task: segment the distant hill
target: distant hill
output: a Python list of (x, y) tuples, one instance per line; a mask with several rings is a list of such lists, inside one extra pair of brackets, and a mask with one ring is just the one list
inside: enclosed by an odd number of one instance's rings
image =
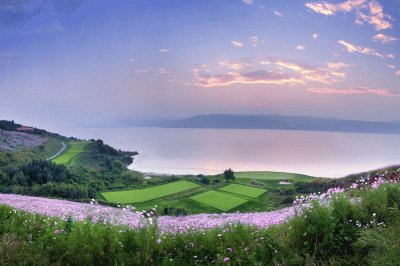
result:
[[(201, 128), (236, 129), (271, 129), (294, 130), (321, 131), (349, 132), (368, 133), (377, 133), (400, 134), (400, 124), (398, 121), (388, 122), (370, 121), (350, 120), (346, 120), (334, 118), (322, 118), (302, 116), (261, 115), (236, 115), (214, 114), (208, 115), (198, 115), (182, 119), (163, 121), (157, 121), (142, 123), (151, 127), (174, 128)], [(133, 126), (142, 126), (136, 124)]]

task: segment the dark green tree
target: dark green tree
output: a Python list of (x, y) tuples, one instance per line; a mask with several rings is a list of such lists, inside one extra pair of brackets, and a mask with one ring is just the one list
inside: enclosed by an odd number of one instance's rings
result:
[(227, 181), (231, 180), (235, 180), (235, 178), (233, 170), (230, 168), (224, 171), (224, 177)]

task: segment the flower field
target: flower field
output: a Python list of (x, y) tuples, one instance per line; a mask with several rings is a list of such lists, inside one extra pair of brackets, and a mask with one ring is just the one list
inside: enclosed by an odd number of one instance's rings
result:
[[(76, 220), (83, 220), (89, 218), (91, 221), (117, 225), (127, 225), (133, 228), (138, 228), (142, 226), (144, 219), (141, 212), (134, 212), (126, 208), (119, 208), (107, 207), (96, 204), (80, 203), (62, 200), (7, 194), (0, 194), (0, 204), (8, 205), (14, 208), (32, 213), (40, 214), (52, 217), (59, 217), (66, 220), (68, 216), (72, 216)], [(174, 233), (181, 232), (196, 231), (221, 227), (227, 224), (242, 224), (265, 228), (271, 225), (282, 223), (294, 215), (294, 208), (286, 208), (281, 210), (269, 212), (249, 213), (215, 214), (203, 214), (180, 217), (161, 216), (157, 218), (158, 226), (162, 232), (170, 232)]]
[(138, 212), (133, 211), (133, 207), (119, 208), (101, 206), (93, 200), (91, 204), (9, 194), (0, 194), (0, 265), (195, 265), (349, 265), (400, 265), (399, 247), (400, 225), (400, 187), (398, 180), (400, 169), (394, 171), (365, 176), (343, 187), (331, 188), (325, 193), (317, 193), (297, 198), (293, 207), (270, 212), (221, 214), (205, 214), (176, 217), (168, 216), (158, 216), (156, 209)]

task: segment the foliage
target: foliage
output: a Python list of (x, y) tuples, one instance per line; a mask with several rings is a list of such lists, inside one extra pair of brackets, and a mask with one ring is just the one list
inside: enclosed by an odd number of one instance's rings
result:
[[(345, 194), (334, 194), (329, 203), (313, 203), (284, 224), (263, 228), (233, 224), (202, 231), (188, 231), (184, 233), (162, 233), (157, 226), (157, 218), (143, 219), (143, 227), (134, 229), (122, 226), (115, 226), (102, 222), (77, 221), (69, 217), (64, 220), (17, 211), (5, 206), (0, 206), (0, 264), (11, 265), (170, 265), (216, 264), (241, 265), (398, 265), (400, 261), (399, 249), (400, 227), (400, 186), (396, 184), (384, 184), (376, 188), (365, 188), (357, 191), (351, 190)], [(356, 195), (356, 201), (348, 195)]]
[(235, 180), (235, 176), (233, 171), (230, 167), (229, 169), (225, 170), (223, 174), (225, 179), (228, 181), (231, 180)]

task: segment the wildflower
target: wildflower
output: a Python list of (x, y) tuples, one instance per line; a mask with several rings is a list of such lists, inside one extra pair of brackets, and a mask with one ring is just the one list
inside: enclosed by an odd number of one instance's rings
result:
[(55, 230), (54, 231), (55, 236), (56, 235), (60, 233), (61, 232), (57, 229)]
[(158, 244), (162, 243), (161, 242), (161, 239), (157, 239), (156, 242)]
[(230, 258), (229, 257), (225, 257), (224, 260), (224, 262), (229, 262), (230, 260)]
[(227, 251), (228, 253), (232, 253), (233, 251), (233, 249), (229, 247), (228, 246)]

